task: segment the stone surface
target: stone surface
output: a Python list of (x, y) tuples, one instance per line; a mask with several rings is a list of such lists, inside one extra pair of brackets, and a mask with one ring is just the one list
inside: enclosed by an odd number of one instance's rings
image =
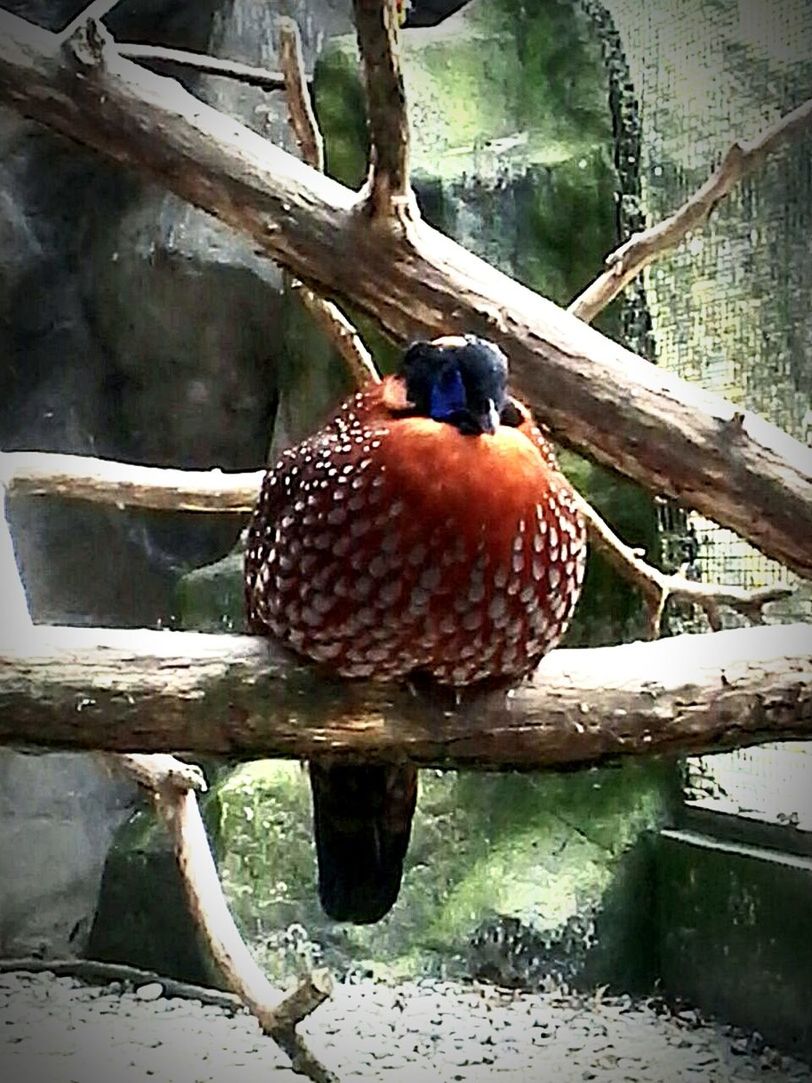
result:
[[(128, 173), (3, 111), (0, 122), (0, 447), (77, 452), (147, 463), (193, 467), (254, 468), (265, 459), (277, 407), (285, 418), (276, 430), (300, 434), (304, 404), (315, 386), (326, 402), (335, 395), (334, 358), (316, 332), (300, 333), (296, 304), (282, 296), (280, 274), (231, 232)], [(10, 519), (32, 615), (36, 621), (154, 627), (174, 623), (174, 588), (182, 572), (217, 559), (234, 547), (241, 524), (237, 518), (122, 511), (36, 498), (12, 502)], [(136, 797), (89, 757), (21, 757), (3, 749), (0, 762), (5, 799), (0, 819), (0, 954), (79, 951), (84, 948), (108, 838)], [(118, 4), (107, 20), (118, 40), (145, 41), (275, 66), (270, 7), (245, 2), (185, 4), (173, 0)], [(288, 140), (284, 97), (186, 73), (183, 78), (196, 92), (262, 130)], [(288, 6), (300, 20), (309, 62), (323, 43), (323, 33), (348, 30), (349, 0), (303, 0)], [(66, 24), (82, 5), (29, 1), (12, 4), (14, 10), (54, 30)], [(64, 793), (76, 795), (66, 810)]]
[(669, 832), (656, 844), (661, 891), (658, 916), (659, 948), (665, 987), (740, 1025), (757, 1028), (768, 1040), (812, 1059), (812, 939), (808, 934), (809, 901), (812, 896), (812, 859), (741, 843), (726, 842), (693, 832)]

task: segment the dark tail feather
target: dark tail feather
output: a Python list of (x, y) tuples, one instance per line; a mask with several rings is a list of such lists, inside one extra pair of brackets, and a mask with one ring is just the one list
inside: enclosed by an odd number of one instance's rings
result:
[(417, 771), (409, 765), (367, 766), (339, 766), (310, 762), (310, 771), (319, 877), (319, 894), (323, 910), (334, 920), (365, 924), (379, 921), (391, 908), (397, 899), (402, 876), (403, 861), (409, 841), (417, 791)]

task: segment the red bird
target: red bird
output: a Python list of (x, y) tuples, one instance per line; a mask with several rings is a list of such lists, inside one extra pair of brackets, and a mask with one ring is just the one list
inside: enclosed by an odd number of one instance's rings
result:
[[(570, 486), (526, 407), (507, 394), (507, 361), (500, 348), (482, 339), (467, 335), (416, 343), (408, 349), (396, 374), (348, 399), (318, 433), (285, 453), (265, 477), (248, 535), (245, 582), (249, 628), (271, 636), (343, 677), (394, 680), (422, 672), (444, 686), (462, 687), (484, 681), (515, 682), (529, 674), (562, 637), (581, 590), (586, 556), (585, 529)], [(417, 771), (410, 765), (346, 766), (320, 761), (310, 763), (321, 904), (337, 920), (365, 923), (379, 920), (397, 900), (416, 797)]]

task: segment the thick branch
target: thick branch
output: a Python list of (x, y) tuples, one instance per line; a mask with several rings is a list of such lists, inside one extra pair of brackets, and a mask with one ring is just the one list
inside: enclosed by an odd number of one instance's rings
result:
[(569, 312), (587, 322), (592, 320), (649, 264), (675, 247), (686, 235), (704, 222), (716, 206), (738, 182), (759, 166), (765, 157), (808, 128), (812, 119), (812, 99), (809, 99), (765, 129), (752, 141), (734, 143), (728, 150), (719, 166), (700, 189), (691, 195), (679, 209), (663, 221), (631, 237), (606, 259), (607, 270), (588, 286), (568, 307)]
[(735, 531), (766, 553), (803, 575), (812, 576), (812, 452), (759, 417), (739, 415), (733, 405), (649, 364), (492, 268), (420, 221), (410, 222), (405, 231), (376, 230), (359, 210), (354, 194), (183, 91), (178, 85), (116, 55), (114, 48), (59, 47), (56, 37), (4, 12), (0, 40), (0, 101), (146, 174), (250, 236), (259, 247), (309, 285), (332, 293), (376, 318), (399, 340), (468, 331), (489, 336), (507, 350), (515, 384), (560, 440), (620, 470), (652, 490), (673, 497)]
[(425, 699), (400, 686), (333, 679), (261, 639), (188, 633), (37, 627), (21, 634), (19, 644), (0, 648), (0, 743), (131, 752), (182, 750), (200, 755), (314, 757), (330, 754), (360, 760), (406, 758), (424, 766), (526, 769), (592, 763), (619, 756), (659, 752), (697, 753), (812, 734), (812, 626), (792, 625), (744, 629), (587, 650), (556, 650), (544, 660), (534, 678), (507, 695), (465, 695), (459, 706), (438, 694)]
[(361, 58), (364, 71), (370, 136), (370, 173), (368, 185), (368, 208), (372, 217), (389, 218), (416, 214), (409, 178), (410, 135), (404, 87), (397, 46), (399, 16), (396, 0), (353, 0), (354, 19)]
[(185, 68), (205, 74), (220, 76), (270, 91), (282, 90), (286, 86), (282, 72), (275, 72), (265, 68), (227, 60), (205, 54), (201, 54), (159, 46), (134, 43), (122, 43), (116, 45), (116, 50), (122, 57), (147, 64), (162, 65)]

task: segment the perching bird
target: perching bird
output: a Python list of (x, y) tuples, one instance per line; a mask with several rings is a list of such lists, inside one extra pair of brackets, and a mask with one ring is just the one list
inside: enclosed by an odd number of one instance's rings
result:
[[(506, 394), (507, 362), (500, 348), (482, 339), (466, 335), (416, 343), (408, 349), (396, 374), (349, 398), (318, 433), (285, 453), (265, 476), (248, 535), (245, 576), (248, 623), (253, 632), (271, 636), (343, 677), (394, 680), (421, 672), (444, 686), (461, 687), (484, 681), (515, 682), (529, 674), (561, 638), (575, 606), (583, 579), (586, 554), (585, 530), (568, 483), (526, 407)], [(310, 763), (321, 904), (337, 920), (365, 923), (379, 920), (397, 900), (416, 798), (416, 770), (410, 765), (347, 766), (318, 761)]]

